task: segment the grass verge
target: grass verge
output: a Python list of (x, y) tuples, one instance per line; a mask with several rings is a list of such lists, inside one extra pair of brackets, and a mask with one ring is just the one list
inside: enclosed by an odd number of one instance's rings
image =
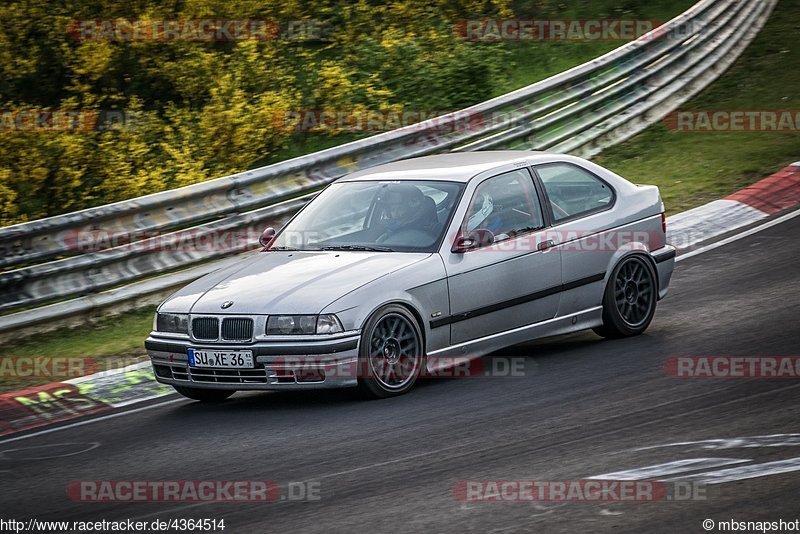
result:
[(151, 330), (154, 310), (146, 308), (99, 320), (95, 323), (61, 331), (44, 333), (19, 342), (6, 345), (3, 352), (4, 356), (0, 357), (0, 392), (16, 391), (39, 384), (62, 381), (63, 377), (34, 376), (26, 377), (13, 376), (13, 372), (9, 373), (11, 362), (20, 357), (75, 357), (87, 359), (86, 367), (99, 371), (121, 367), (141, 361), (147, 357), (142, 343)]
[[(670, 130), (662, 124), (656, 124), (632, 139), (608, 149), (593, 160), (634, 182), (659, 186), (669, 214), (677, 213), (725, 196), (767, 176), (800, 159), (800, 133), (796, 132), (699, 132)], [(780, 0), (763, 29), (730, 69), (697, 96), (680, 107), (684, 110), (800, 110), (800, 46), (797, 37), (800, 0)]]

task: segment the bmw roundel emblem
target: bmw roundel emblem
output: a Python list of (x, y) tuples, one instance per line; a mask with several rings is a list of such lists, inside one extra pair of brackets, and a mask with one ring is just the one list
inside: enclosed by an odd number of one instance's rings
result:
[(222, 303), (220, 307), (223, 309), (226, 309), (232, 306), (235, 303), (232, 301), (226, 301)]

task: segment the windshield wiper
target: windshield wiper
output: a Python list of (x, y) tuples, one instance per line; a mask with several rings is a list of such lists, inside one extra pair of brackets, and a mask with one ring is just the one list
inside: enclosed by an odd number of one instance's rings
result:
[(389, 252), (393, 252), (394, 250), (390, 248), (386, 247), (375, 246), (357, 245), (336, 245), (334, 246), (327, 246), (321, 247), (321, 250), (332, 251), (340, 250), (343, 251), (370, 251)]
[(265, 250), (268, 251), (298, 251), (299, 249), (293, 247), (283, 246), (278, 246), (274, 247), (271, 247)]

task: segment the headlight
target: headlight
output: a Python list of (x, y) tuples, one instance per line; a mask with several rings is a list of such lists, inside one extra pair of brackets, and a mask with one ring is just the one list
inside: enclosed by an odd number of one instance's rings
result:
[(188, 314), (180, 314), (158, 313), (156, 317), (156, 331), (161, 332), (188, 334)]
[(329, 334), (342, 332), (343, 328), (337, 317), (333, 314), (318, 315), (316, 326), (316, 334)]
[(279, 315), (277, 316), (269, 316), (266, 331), (267, 335), (311, 335), (315, 334), (316, 326), (316, 316), (312, 315)]
[(306, 335), (338, 333), (343, 331), (341, 324), (334, 314), (318, 315), (285, 315), (269, 316), (267, 323), (266, 332), (267, 335)]

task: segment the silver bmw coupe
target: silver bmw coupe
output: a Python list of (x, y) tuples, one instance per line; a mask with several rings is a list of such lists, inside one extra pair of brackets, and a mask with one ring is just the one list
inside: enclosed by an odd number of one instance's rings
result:
[(542, 337), (589, 329), (606, 338), (641, 334), (652, 321), (658, 301), (666, 295), (677, 252), (667, 243), (663, 201), (656, 186), (636, 185), (599, 166), (578, 157), (540, 152), (496, 151), (437, 155), (384, 164), (342, 177), (325, 188), (278, 232), (268, 227), (261, 238), (262, 250), (187, 285), (159, 306), (152, 332), (145, 342), (158, 381), (169, 384), (187, 398), (220, 402), (238, 390), (274, 390), (357, 387), (368, 397), (386, 397), (406, 393), (418, 379), (507, 346)]

